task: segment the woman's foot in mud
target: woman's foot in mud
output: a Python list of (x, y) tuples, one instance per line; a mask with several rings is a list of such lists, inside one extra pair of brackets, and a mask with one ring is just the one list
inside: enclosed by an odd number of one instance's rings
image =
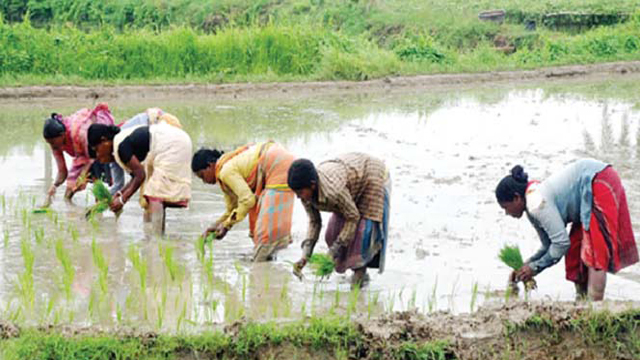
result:
[(361, 288), (367, 285), (368, 284), (370, 279), (365, 267), (362, 268), (353, 270), (353, 274), (351, 280), (351, 287), (354, 288), (358, 287)]

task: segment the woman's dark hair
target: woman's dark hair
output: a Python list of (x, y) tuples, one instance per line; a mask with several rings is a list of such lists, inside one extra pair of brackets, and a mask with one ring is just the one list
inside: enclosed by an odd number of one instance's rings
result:
[(501, 203), (513, 201), (515, 194), (519, 194), (524, 199), (527, 186), (528, 186), (528, 176), (521, 165), (516, 165), (511, 170), (511, 175), (505, 176), (499, 183), (495, 190), (497, 201)]
[(215, 163), (225, 152), (214, 149), (210, 149), (202, 148), (195, 153), (192, 158), (191, 167), (192, 171), (195, 173), (202, 170), (207, 168), (211, 163)]
[(120, 132), (120, 128), (116, 126), (111, 125), (97, 124), (92, 124), (88, 129), (88, 146), (89, 154), (92, 159), (96, 157), (95, 150), (94, 152), (93, 147), (97, 146), (104, 139), (113, 140), (115, 136)]
[(310, 160), (306, 159), (298, 159), (293, 162), (290, 167), (288, 171), (288, 177), (287, 182), (289, 187), (293, 190), (299, 190), (303, 188), (307, 188), (311, 187), (312, 182), (318, 183), (318, 175), (316, 169), (314, 165)]
[(55, 138), (64, 134), (66, 130), (65, 126), (61, 120), (61, 116), (53, 112), (50, 117), (46, 119), (43, 128), (43, 135), (45, 139), (50, 139)]

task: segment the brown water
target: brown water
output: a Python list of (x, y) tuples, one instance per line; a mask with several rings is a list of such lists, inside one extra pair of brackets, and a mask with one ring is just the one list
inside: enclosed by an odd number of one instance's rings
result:
[[(495, 258), (503, 243), (518, 243), (525, 257), (535, 251), (540, 243), (528, 221), (506, 217), (494, 200), (493, 188), (514, 164), (521, 163), (532, 178), (542, 179), (577, 157), (589, 156), (613, 163), (623, 179), (637, 236), (640, 226), (640, 184), (635, 172), (640, 162), (640, 84), (638, 76), (596, 80), (444, 89), (430, 92), (405, 90), (397, 92), (348, 93), (310, 97), (275, 97), (236, 101), (210, 98), (117, 99), (108, 102), (118, 120), (123, 120), (151, 106), (159, 106), (180, 117), (195, 146), (217, 146), (227, 150), (249, 141), (276, 139), (298, 156), (318, 161), (346, 151), (363, 151), (384, 159), (392, 172), (393, 190), (387, 268), (384, 274), (371, 273), (371, 283), (359, 293), (350, 292), (349, 275), (336, 275), (320, 283), (309, 271), (302, 283), (291, 275), (291, 263), (300, 257), (299, 245), (306, 232), (306, 216), (300, 203), (295, 204), (293, 231), (295, 242), (272, 263), (252, 264), (248, 261), (252, 248), (246, 221), (232, 230), (226, 238), (207, 249), (204, 259), (197, 254), (196, 238), (225, 208), (219, 188), (193, 181), (193, 199), (188, 210), (168, 210), (167, 237), (155, 238), (143, 222), (141, 209), (132, 201), (117, 222), (111, 213), (105, 215), (92, 224), (84, 220), (84, 207), (91, 202), (87, 191), (77, 195), (73, 206), (56, 197), (52, 214), (31, 214), (31, 209), (44, 200), (44, 193), (56, 171), (40, 133), (42, 121), (52, 110), (66, 114), (94, 102), (77, 100), (17, 101), (0, 103), (0, 172), (0, 191), (3, 195), (0, 254), (0, 317), (27, 323), (63, 323), (137, 326), (168, 331), (193, 330), (242, 318), (286, 320), (326, 312), (356, 312), (372, 314), (415, 307), (425, 312), (441, 309), (464, 313), (485, 303), (504, 301), (503, 293), (509, 270)], [(532, 299), (573, 300), (573, 286), (565, 280), (561, 263), (537, 276), (539, 289), (530, 294)], [(640, 266), (633, 266), (608, 279), (607, 297), (611, 299), (635, 299), (640, 291)], [(33, 257), (33, 273), (27, 267), (30, 253)], [(327, 251), (324, 243), (316, 251)], [(107, 266), (100, 268), (101, 256)]]

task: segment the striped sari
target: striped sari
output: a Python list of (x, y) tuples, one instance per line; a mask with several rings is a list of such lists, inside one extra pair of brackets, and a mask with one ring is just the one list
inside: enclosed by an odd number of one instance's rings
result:
[[(254, 245), (253, 261), (268, 261), (276, 251), (286, 247), (292, 242), (291, 235), (292, 218), (295, 195), (287, 186), (287, 176), (289, 167), (294, 160), (294, 156), (278, 143), (268, 142), (263, 144), (255, 166), (245, 180), (257, 198), (256, 205), (248, 212), (250, 232)], [(219, 170), (230, 160), (235, 156), (250, 148), (248, 145), (237, 149), (219, 164), (215, 165)], [(220, 181), (221, 189), (226, 192), (232, 191)]]
[(565, 257), (566, 278), (572, 282), (583, 283), (587, 282), (587, 267), (599, 270), (605, 270), (611, 273), (615, 273), (628, 266), (638, 262), (638, 253), (631, 223), (625, 192), (618, 174), (612, 167), (608, 166), (594, 177), (592, 184), (593, 194), (593, 201), (590, 224), (588, 232), (580, 223), (573, 224), (570, 233), (570, 248)]

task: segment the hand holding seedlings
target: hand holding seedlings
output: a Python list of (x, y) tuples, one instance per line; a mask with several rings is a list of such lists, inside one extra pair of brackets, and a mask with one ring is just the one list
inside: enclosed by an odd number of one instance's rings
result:
[(314, 271), (314, 274), (322, 279), (329, 276), (334, 271), (335, 267), (335, 263), (332, 256), (324, 254), (314, 254), (309, 258), (308, 262)]
[(216, 235), (215, 234), (215, 238), (219, 240), (223, 239), (226, 235), (229, 229), (228, 228), (224, 226), (225, 225), (221, 223), (217, 225), (214, 231)]
[(528, 264), (525, 264), (519, 269), (515, 272), (515, 276), (516, 280), (521, 281), (522, 281), (526, 284), (527, 282), (532, 281), (534, 276), (534, 272)]
[[(117, 219), (121, 212), (122, 205), (120, 205), (120, 209), (116, 210), (113, 209), (112, 205), (114, 201), (107, 187), (99, 180), (95, 180), (92, 191), (96, 199), (96, 203), (92, 206), (86, 211), (85, 216), (87, 219), (91, 219), (96, 214), (101, 213), (105, 211), (110, 208), (113, 210), (116, 215)], [(119, 198), (122, 196), (118, 196), (115, 198)]]
[(537, 288), (537, 284), (533, 278), (535, 274), (528, 264), (524, 264), (519, 247), (506, 245), (501, 249), (498, 257), (502, 262), (514, 270), (510, 275), (509, 280), (509, 285), (513, 290), (517, 289), (517, 281), (524, 281), (526, 291)]
[(298, 261), (294, 263), (293, 264), (293, 274), (302, 282), (303, 278), (302, 270), (305, 266), (307, 264), (307, 260), (305, 256)]
[(215, 239), (220, 239), (218, 236), (219, 232), (218, 234), (217, 226), (212, 226), (208, 228), (207, 228), (203, 234), (200, 236), (204, 239), (204, 243), (208, 243), (213, 241)]
[(109, 202), (109, 208), (115, 213), (121, 211), (124, 205), (124, 200), (121, 193), (119, 191), (114, 198)]

